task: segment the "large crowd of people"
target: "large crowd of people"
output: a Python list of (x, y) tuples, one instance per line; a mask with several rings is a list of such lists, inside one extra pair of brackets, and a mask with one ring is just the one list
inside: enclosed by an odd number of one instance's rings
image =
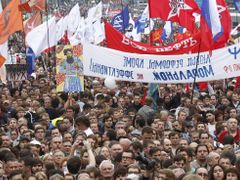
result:
[(235, 80), (223, 80), (211, 82), (212, 90), (208, 91), (185, 91), (184, 85), (159, 85), (157, 97), (145, 96), (148, 89), (148, 84), (117, 81), (118, 88), (110, 89), (104, 86), (104, 79), (85, 77), (85, 91), (78, 93), (60, 93), (56, 91), (52, 81), (37, 70), (36, 75), (13, 86), (2, 84), (0, 92), (0, 122), (1, 126), (0, 147), (0, 178), (16, 180), (22, 179), (31, 180), (39, 180), (48, 179), (52, 180), (91, 179), (129, 179), (133, 180), (156, 179), (169, 179), (169, 180), (194, 178), (208, 180), (239, 179), (240, 157), (239, 145), (240, 139), (239, 118), (240, 109), (239, 92), (234, 85)]
[[(69, 93), (56, 91), (55, 77), (54, 53), (50, 53), (36, 59), (36, 70), (34, 74), (24, 81), (4, 84), (0, 82), (0, 179), (23, 180), (154, 180), (240, 180), (240, 91), (236, 79), (230, 79), (211, 82), (206, 90), (200, 90), (194, 86), (194, 90), (185, 88), (185, 84), (160, 84), (156, 86), (154, 93), (147, 93), (152, 90), (148, 84), (131, 82), (117, 81), (117, 88), (112, 88), (105, 86), (104, 79), (89, 77), (85, 77), (84, 84), (84, 92)], [(21, 34), (15, 34), (9, 41), (9, 52), (25, 52), (24, 46), (16, 42), (23, 42)], [(64, 3), (66, 1), (50, 1), (54, 4)], [(67, 4), (75, 2), (69, 0)], [(51, 11), (55, 11), (54, 5)]]

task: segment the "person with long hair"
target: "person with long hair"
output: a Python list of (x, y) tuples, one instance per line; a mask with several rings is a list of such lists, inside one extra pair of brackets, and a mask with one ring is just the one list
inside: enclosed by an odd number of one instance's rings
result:
[(221, 165), (217, 164), (215, 165), (210, 169), (209, 176), (209, 180), (223, 180), (224, 178), (224, 174), (225, 176), (224, 171), (224, 169)]

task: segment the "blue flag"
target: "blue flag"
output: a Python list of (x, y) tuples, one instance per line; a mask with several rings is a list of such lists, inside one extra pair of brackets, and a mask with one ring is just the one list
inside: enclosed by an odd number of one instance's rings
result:
[(35, 68), (35, 55), (32, 49), (31, 48), (27, 48), (26, 59), (28, 65), (28, 69), (27, 72), (29, 76), (34, 72)]
[(127, 5), (119, 14), (115, 15), (111, 21), (112, 26), (120, 32), (123, 32), (129, 25), (129, 18), (130, 20), (129, 14), (129, 10)]
[(240, 0), (234, 0), (234, 3), (236, 8), (240, 13)]
[(143, 33), (144, 31), (144, 30), (148, 24), (149, 20), (149, 18), (148, 5), (144, 10), (142, 14), (138, 17), (135, 23), (135, 28), (137, 29), (137, 33)]

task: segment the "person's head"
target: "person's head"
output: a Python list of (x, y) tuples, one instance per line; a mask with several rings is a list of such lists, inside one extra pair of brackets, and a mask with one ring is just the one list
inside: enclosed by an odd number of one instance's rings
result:
[(122, 154), (122, 158), (121, 163), (124, 167), (128, 167), (129, 165), (134, 163), (135, 155), (133, 151), (129, 150), (125, 151), (123, 151)]
[(239, 180), (240, 178), (240, 174), (238, 169), (234, 167), (230, 168), (225, 170), (225, 179), (228, 180)]
[(113, 177), (114, 171), (114, 164), (111, 164), (113, 163), (109, 160), (104, 160), (104, 162), (103, 160), (99, 166), (100, 173), (103, 178), (109, 178)]
[(179, 154), (177, 155), (175, 155), (173, 159), (173, 165), (174, 165), (178, 168), (184, 168), (184, 167), (186, 163), (186, 158), (183, 156)]
[(98, 180), (100, 177), (100, 172), (98, 168), (96, 167), (87, 167), (86, 170), (89, 174), (91, 179), (92, 180)]
[(90, 126), (90, 122), (88, 117), (86, 116), (79, 116), (79, 117), (75, 119), (75, 125), (77, 129), (83, 131), (89, 128)]
[(207, 145), (203, 144), (199, 144), (196, 148), (196, 159), (201, 162), (206, 162), (206, 159), (209, 153), (209, 150)]
[(54, 152), (54, 150), (61, 149), (62, 143), (62, 139), (59, 137), (53, 137), (51, 141), (51, 148)]
[(200, 131), (199, 136), (200, 143), (205, 144), (209, 143), (210, 138), (208, 133), (206, 132), (201, 132)]
[(193, 156), (193, 152), (192, 148), (188, 147), (188, 148), (181, 146), (177, 148), (176, 151), (177, 156), (178, 154), (183, 156), (184, 158), (185, 156), (186, 162), (190, 163), (192, 160)]
[(215, 116), (213, 111), (209, 110), (207, 111), (206, 112), (206, 120), (209, 122), (207, 123), (211, 123), (215, 122)]
[(14, 170), (16, 171), (12, 171), (9, 176), (9, 179), (14, 180), (24, 180), (24, 176), (22, 171), (18, 170)]
[(220, 155), (217, 153), (212, 151), (212, 152), (209, 153), (207, 157), (207, 162), (210, 167), (214, 166), (216, 163), (217, 165), (220, 158)]
[(41, 126), (37, 127), (36, 127), (34, 131), (35, 138), (40, 141), (44, 140), (45, 136), (45, 129)]
[(153, 138), (153, 129), (151, 127), (147, 126), (143, 128), (142, 131), (142, 139), (145, 140), (152, 140)]
[(13, 171), (18, 170), (18, 160), (14, 158), (8, 158), (10, 159), (6, 160), (5, 164), (4, 169), (6, 175), (10, 175)]
[(228, 119), (227, 124), (228, 131), (233, 132), (237, 130), (237, 123), (238, 123), (237, 119), (233, 118), (229, 118), (231, 119)]
[(197, 167), (195, 174), (201, 177), (202, 177), (203, 180), (208, 180), (208, 170), (207, 169), (203, 167), (199, 167), (198, 169)]
[(181, 109), (178, 113), (178, 120), (181, 124), (182, 123), (186, 120), (187, 116), (187, 115), (186, 111), (182, 110)]
[(81, 170), (79, 173), (79, 174), (77, 179), (80, 180), (91, 180), (89, 172), (84, 170)]
[(170, 133), (169, 136), (170, 142), (171, 140), (172, 146), (174, 146), (175, 147), (179, 145), (180, 138), (180, 134), (178, 132), (174, 132), (174, 131)]
[(9, 148), (11, 145), (11, 141), (10, 137), (6, 134), (2, 134), (1, 137), (1, 143), (2, 141), (1, 147), (4, 147)]
[(212, 179), (215, 180), (223, 180), (224, 178), (224, 169), (221, 165), (217, 164), (215, 165), (210, 169), (209, 174), (209, 179), (212, 180)]
[(33, 159), (32, 162), (32, 173), (34, 174), (43, 170), (43, 162), (41, 160), (37, 159)]
[(176, 178), (173, 172), (169, 169), (165, 169), (161, 170), (157, 172), (154, 173), (154, 177), (152, 178), (156, 179), (169, 180), (176, 180)]
[(141, 170), (139, 166), (135, 164), (130, 164), (132, 165), (129, 165), (127, 170), (128, 176), (130, 174), (141, 175)]
[(123, 148), (119, 142), (115, 141), (111, 142), (109, 145), (112, 159), (113, 157), (114, 159), (117, 155), (118, 154), (122, 152), (123, 150)]
[(163, 138), (163, 149), (167, 152), (171, 152), (172, 148), (172, 143), (169, 139), (165, 138), (164, 140)]
[(67, 162), (67, 167), (68, 171), (72, 174), (77, 174), (79, 172), (81, 164), (81, 161), (79, 157), (75, 156), (74, 156), (70, 158), (69, 158)]
[(125, 179), (127, 175), (127, 168), (125, 167), (121, 167), (121, 166), (115, 170), (114, 175), (114, 179), (117, 180), (125, 180)]
[(193, 174), (189, 174), (185, 176), (181, 179), (184, 180), (203, 180), (203, 178), (198, 175)]
[(224, 169), (227, 169), (231, 167), (231, 161), (228, 157), (224, 156), (225, 157), (220, 157), (218, 164), (221, 164)]
[(51, 129), (51, 135), (52, 139), (54, 137), (61, 137), (61, 135), (59, 129), (55, 127), (56, 128)]

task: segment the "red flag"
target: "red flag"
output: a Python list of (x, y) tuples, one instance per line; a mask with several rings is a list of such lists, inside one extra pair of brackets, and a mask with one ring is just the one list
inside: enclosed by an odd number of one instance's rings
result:
[(205, 91), (208, 87), (208, 83), (206, 82), (199, 82), (199, 90), (201, 91)]
[(114, 28), (113, 28), (111, 24), (105, 22), (105, 31), (106, 37), (107, 47), (121, 51), (133, 53), (144, 54), (160, 54), (164, 55), (169, 54), (173, 55), (174, 54), (183, 54), (188, 53), (191, 51), (193, 53), (198, 51), (200, 37), (200, 33), (195, 34), (189, 37), (185, 38), (181, 41), (164, 46), (151, 46), (140, 42), (134, 41), (131, 39), (126, 37), (119, 32)]
[(41, 24), (41, 14), (42, 13), (38, 12), (31, 17), (32, 18), (27, 19), (24, 23), (24, 29), (26, 36), (28, 32), (29, 32), (36, 27)]
[(230, 14), (228, 10), (228, 7), (226, 2), (224, 1), (226, 0), (217, 0), (217, 5), (220, 18), (221, 24), (223, 29), (223, 33), (221, 37), (215, 42), (214, 43), (214, 49), (224, 47), (229, 39), (230, 38), (231, 28), (232, 30), (231, 22), (232, 22)]
[(34, 10), (39, 11), (44, 11), (46, 8), (46, 0), (30, 0), (29, 2), (30, 8), (31, 6)]
[(26, 2), (19, 5), (19, 10), (23, 12), (23, 11), (27, 12), (31, 12), (31, 8), (29, 4), (29, 1)]
[(194, 13), (196, 13), (200, 14), (200, 10), (196, 2), (192, 0), (149, 0), (149, 8), (150, 18), (161, 18), (162, 20), (169, 21), (178, 22), (181, 26), (186, 27), (189, 31), (194, 32), (197, 30), (195, 24), (195, 20)]
[(28, 0), (28, 1), (24, 3), (19, 5), (19, 10), (21, 11), (32, 12), (32, 10), (37, 11), (44, 11), (46, 7), (46, 1), (44, 0)]

